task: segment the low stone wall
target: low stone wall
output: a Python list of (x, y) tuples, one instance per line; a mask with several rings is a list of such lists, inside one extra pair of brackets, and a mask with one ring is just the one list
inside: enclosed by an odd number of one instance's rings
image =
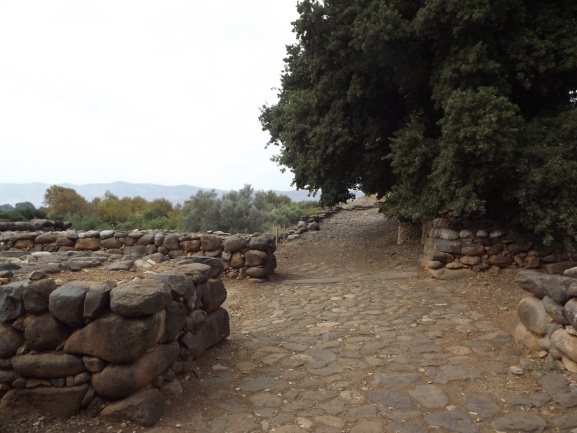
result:
[(206, 256), (220, 259), (228, 276), (232, 278), (241, 278), (248, 277), (266, 280), (276, 267), (276, 259), (274, 254), (276, 247), (274, 239), (268, 236), (260, 235), (243, 236), (224, 233), (191, 234), (166, 231), (117, 231), (111, 230), (95, 231), (49, 231), (37, 230), (35, 231), (8, 231), (0, 234), (0, 254), (4, 256), (6, 252), (12, 252), (16, 255), (20, 253), (56, 252), (60, 253), (84, 251), (89, 252), (105, 252), (111, 255), (120, 255), (132, 258), (139, 258), (159, 253), (172, 259), (184, 256)]
[(573, 373), (577, 373), (577, 267), (565, 271), (563, 275), (550, 275), (528, 270), (519, 271), (516, 276), (516, 282), (519, 287), (531, 294), (520, 301), (517, 311), (520, 320), (514, 332), (515, 341), (526, 349), (533, 358), (546, 359), (560, 367), (563, 367)]
[(220, 268), (198, 263), (184, 263), (175, 270), (117, 285), (113, 282), (72, 281), (58, 287), (53, 279), (23, 280), (0, 286), (0, 411), (38, 412), (57, 417), (69, 417), (84, 409), (88, 416), (101, 416), (133, 421), (143, 425), (152, 425), (159, 420), (165, 405), (164, 393), (179, 387), (177, 376), (191, 371), (194, 359), (229, 335), (229, 315), (222, 305), (227, 295), (225, 287), (218, 274)]
[(505, 231), (497, 229), (457, 229), (448, 227), (448, 220), (440, 217), (429, 224), (423, 225), (424, 255), (422, 261), (422, 265), (434, 278), (443, 279), (465, 278), (475, 276), (477, 272), (505, 268), (541, 269), (547, 273), (556, 274), (562, 274), (564, 270), (577, 266), (577, 254), (572, 254), (565, 251), (562, 244), (557, 242), (547, 245), (537, 241), (524, 238), (516, 238), (507, 235)]

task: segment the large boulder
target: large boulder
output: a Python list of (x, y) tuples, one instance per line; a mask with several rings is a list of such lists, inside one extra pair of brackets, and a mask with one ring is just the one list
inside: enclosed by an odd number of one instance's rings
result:
[(31, 389), (25, 388), (19, 388), (11, 389), (0, 401), (0, 410), (5, 410), (20, 414), (34, 412), (52, 416), (53, 417), (70, 417), (77, 414), (81, 408), (83, 399), (89, 388), (87, 384), (70, 387), (40, 387)]
[(237, 236), (230, 236), (225, 238), (223, 245), (224, 251), (235, 252), (239, 252), (244, 251), (247, 247), (247, 242), (243, 239)]
[(42, 314), (40, 315), (27, 317), (24, 321), (24, 335), (26, 346), (30, 349), (36, 351), (45, 351), (54, 350), (70, 336), (71, 332), (70, 328), (49, 314)]
[(187, 351), (189, 357), (197, 358), (204, 353), (207, 349), (220, 342), (230, 335), (230, 326), (228, 313), (224, 308), (221, 308), (203, 318), (202, 325), (197, 333), (189, 332), (185, 333), (180, 341), (182, 345)]
[(206, 283), (202, 285), (202, 291), (200, 295), (201, 298), (202, 308), (207, 314), (209, 314), (218, 309), (225, 301), (227, 297), (227, 292), (223, 282), (219, 279), (209, 279)]
[(133, 362), (140, 357), (158, 341), (164, 332), (164, 323), (166, 314), (164, 310), (160, 313), (139, 318), (128, 318), (112, 313), (101, 317), (73, 333), (67, 341), (64, 347), (64, 352), (82, 355), (89, 355), (100, 358), (113, 363), (122, 363)]
[(172, 299), (172, 295), (171, 290), (165, 282), (155, 279), (148, 278), (119, 285), (111, 290), (110, 295), (110, 307), (112, 311), (123, 316), (132, 317), (154, 314), (164, 309), (169, 304)]
[(91, 286), (85, 296), (84, 309), (83, 317), (86, 319), (92, 320), (100, 316), (108, 310), (110, 302), (110, 291), (116, 286), (116, 282), (108, 281), (106, 282), (98, 283)]
[(80, 327), (84, 325), (84, 306), (86, 294), (92, 286), (100, 284), (100, 282), (75, 280), (64, 284), (49, 294), (49, 310), (52, 315), (62, 322), (72, 327)]
[(547, 325), (551, 323), (551, 316), (546, 311), (541, 300), (531, 296), (527, 296), (520, 301), (517, 308), (518, 315), (521, 322), (530, 330), (536, 334), (542, 336), (546, 334), (545, 329)]
[(24, 342), (24, 338), (22, 334), (16, 330), (10, 325), (6, 324), (0, 324), (0, 359), (5, 358), (9, 358), (15, 355), (18, 349)]
[(0, 286), (0, 323), (12, 321), (16, 319), (22, 315), (24, 311), (23, 304), (23, 295), (24, 287), (30, 282), (25, 280)]
[(560, 352), (574, 362), (577, 362), (577, 337), (570, 334), (564, 329), (557, 329), (551, 336), (551, 342), (554, 347)]
[(12, 367), (16, 372), (25, 377), (42, 378), (60, 378), (68, 376), (72, 376), (86, 371), (82, 359), (76, 356), (60, 352), (52, 352), (50, 353), (28, 354), (12, 357), (11, 361)]
[(57, 286), (53, 279), (44, 279), (36, 281), (32, 281), (24, 287), (22, 297), (24, 304), (24, 308), (27, 313), (32, 313), (36, 314), (48, 311), (49, 303), (49, 297), (52, 292), (57, 289)]
[(272, 253), (276, 250), (275, 241), (271, 238), (267, 236), (257, 236), (250, 239), (248, 246), (250, 249), (262, 251), (268, 253)]
[(106, 398), (112, 398), (114, 399), (123, 398), (135, 393), (151, 383), (176, 360), (180, 350), (179, 344), (175, 342), (167, 345), (160, 345), (156, 346), (133, 363), (129, 364), (113, 364), (106, 367), (103, 371), (92, 376), (92, 385), (97, 394)]
[(541, 300), (544, 296), (548, 296), (559, 304), (564, 304), (572, 297), (577, 296), (577, 279), (569, 277), (557, 275), (550, 275), (528, 270), (520, 270), (515, 277), (515, 281), (519, 287), (531, 293)]
[(257, 250), (249, 250), (244, 253), (245, 266), (249, 267), (258, 266), (262, 266), (268, 263), (269, 254), (263, 251)]
[(193, 294), (195, 285), (193, 277), (189, 276), (184, 272), (169, 271), (164, 273), (155, 275), (149, 278), (164, 282), (171, 290), (173, 300), (181, 300), (187, 301)]
[(122, 400), (111, 403), (100, 412), (100, 416), (109, 419), (119, 421), (130, 420), (140, 425), (147, 426), (151, 426), (157, 423), (161, 417), (166, 407), (166, 401), (160, 392), (156, 389), (149, 389), (137, 393)]
[(221, 240), (217, 236), (211, 235), (202, 235), (200, 241), (201, 241), (201, 245), (200, 247), (201, 251), (211, 251), (220, 250), (222, 246), (223, 245)]

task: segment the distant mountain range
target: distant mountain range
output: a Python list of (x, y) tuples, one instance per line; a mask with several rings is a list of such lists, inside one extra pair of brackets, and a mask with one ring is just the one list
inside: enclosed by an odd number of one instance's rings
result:
[[(56, 184), (60, 186), (73, 189), (80, 195), (89, 201), (96, 197), (103, 197), (107, 190), (120, 198), (140, 196), (149, 201), (159, 198), (166, 198), (174, 204), (182, 204), (200, 190), (209, 191), (213, 189), (187, 185), (168, 186), (155, 184), (139, 183), (131, 183), (118, 181), (111, 183), (91, 184), (79, 185), (64, 183)], [(0, 183), (0, 205), (9, 204), (13, 206), (17, 203), (30, 202), (37, 208), (42, 206), (44, 195), (47, 189), (55, 184), (34, 182), (36, 183)], [(274, 191), (275, 193), (287, 195), (294, 201), (318, 200), (318, 197), (308, 197), (308, 191)], [(214, 189), (220, 195), (229, 191)]]

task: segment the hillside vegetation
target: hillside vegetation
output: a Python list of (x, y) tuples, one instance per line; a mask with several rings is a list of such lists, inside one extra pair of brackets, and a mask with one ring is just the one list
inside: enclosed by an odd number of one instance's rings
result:
[(220, 196), (215, 190), (206, 191), (200, 190), (182, 205), (174, 205), (167, 199), (163, 198), (149, 201), (139, 196), (120, 198), (108, 191), (101, 197), (97, 197), (89, 201), (79, 194), (74, 189), (54, 185), (46, 190), (44, 197), (44, 207), (37, 209), (29, 202), (19, 203), (14, 207), (5, 204), (0, 211), (0, 221), (24, 221), (36, 218), (45, 218), (70, 221), (73, 228), (86, 230), (111, 228), (120, 229), (166, 229), (188, 231), (198, 231), (219, 230), (234, 233), (266, 232), (273, 227), (294, 224), (303, 215), (307, 215), (317, 210), (318, 203), (313, 201), (293, 202), (288, 196), (269, 191), (255, 191), (249, 184), (238, 190), (233, 190)]

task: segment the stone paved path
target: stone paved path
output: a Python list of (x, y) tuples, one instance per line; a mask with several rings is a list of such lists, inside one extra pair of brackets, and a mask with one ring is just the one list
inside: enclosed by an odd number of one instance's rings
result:
[(577, 413), (570, 408), (577, 405), (577, 393), (572, 392), (571, 381), (561, 372), (544, 373), (540, 378), (509, 374), (509, 367), (519, 363), (519, 353), (511, 337), (461, 301), (440, 282), (431, 281), (429, 285), (413, 284), (416, 268), (380, 269), (376, 272), (344, 275), (326, 263), (324, 275), (318, 279), (304, 269), (299, 278), (257, 287), (251, 293), (258, 297), (260, 308), (246, 325), (232, 334), (227, 342), (213, 349), (209, 357), (201, 360), (201, 376), (196, 391), (199, 397), (208, 397), (212, 403), (201, 408), (190, 402), (191, 410), (174, 424), (161, 421), (151, 432), (177, 431), (227, 433), (269, 432), (284, 433), (365, 433), (492, 432), (499, 431), (522, 432), (577, 432)]

